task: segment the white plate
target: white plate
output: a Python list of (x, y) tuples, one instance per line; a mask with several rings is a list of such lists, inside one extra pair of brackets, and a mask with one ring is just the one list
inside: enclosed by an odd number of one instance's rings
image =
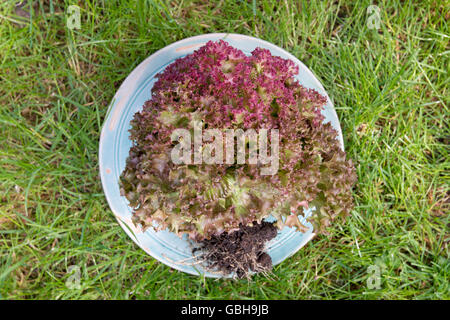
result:
[[(204, 275), (208, 277), (223, 277), (219, 274), (204, 270), (200, 265), (192, 265), (193, 259), (190, 242), (186, 236), (181, 239), (172, 232), (148, 230), (143, 233), (141, 228), (134, 225), (131, 220), (132, 210), (128, 205), (126, 198), (120, 195), (118, 182), (119, 177), (125, 166), (131, 144), (129, 137), (130, 121), (136, 112), (140, 111), (145, 101), (150, 99), (152, 86), (155, 82), (155, 75), (177, 59), (191, 53), (203, 45), (209, 40), (216, 41), (221, 39), (249, 55), (255, 48), (260, 47), (268, 49), (274, 55), (289, 59), (296, 63), (299, 67), (299, 74), (297, 78), (303, 86), (315, 89), (327, 97), (327, 103), (323, 113), (325, 117), (325, 122), (330, 122), (337, 131), (340, 144), (343, 150), (343, 140), (339, 121), (332, 103), (321, 84), (313, 74), (305, 65), (292, 55), (284, 50), (268, 42), (253, 37), (236, 34), (206, 34), (185, 39), (174, 43), (156, 52), (146, 59), (129, 74), (116, 93), (108, 110), (101, 134), (99, 152), (100, 174), (105, 195), (113, 213), (124, 230), (136, 244), (154, 258), (175, 269), (195, 275)], [(305, 218), (300, 216), (301, 222), (310, 228), (306, 233), (301, 233), (292, 228), (285, 228), (278, 233), (277, 237), (267, 243), (266, 251), (271, 257), (274, 265), (279, 263), (295, 253), (309, 241), (314, 235), (312, 225), (306, 222)], [(305, 211), (305, 216), (311, 213)]]

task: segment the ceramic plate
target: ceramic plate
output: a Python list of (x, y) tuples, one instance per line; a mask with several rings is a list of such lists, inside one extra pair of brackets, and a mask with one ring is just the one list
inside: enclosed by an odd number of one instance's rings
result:
[[(303, 86), (315, 89), (327, 97), (327, 103), (323, 113), (325, 117), (325, 122), (330, 122), (339, 134), (338, 139), (343, 149), (343, 143), (342, 134), (339, 122), (332, 103), (320, 82), (306, 66), (291, 54), (280, 48), (268, 42), (253, 37), (236, 34), (206, 34), (185, 39), (174, 43), (156, 52), (146, 59), (129, 74), (115, 95), (110, 105), (102, 128), (99, 151), (100, 173), (103, 189), (110, 207), (118, 222), (124, 230), (137, 245), (154, 258), (175, 269), (194, 275), (204, 275), (208, 277), (220, 277), (222, 275), (204, 270), (201, 266), (193, 264), (193, 256), (191, 250), (192, 244), (185, 235), (181, 240), (177, 235), (168, 231), (156, 232), (150, 229), (143, 232), (141, 228), (134, 225), (131, 220), (132, 210), (128, 205), (126, 198), (120, 195), (118, 182), (120, 174), (124, 168), (131, 144), (129, 137), (130, 121), (135, 113), (140, 111), (145, 101), (150, 99), (152, 86), (155, 82), (155, 75), (163, 71), (165, 67), (179, 58), (191, 53), (210, 40), (215, 41), (222, 39), (231, 45), (249, 55), (255, 48), (260, 47), (268, 49), (274, 55), (294, 61), (299, 67), (299, 74), (297, 78)], [(271, 257), (274, 265), (279, 263), (295, 253), (309, 241), (314, 235), (312, 226), (305, 219), (311, 211), (304, 211), (304, 217), (300, 216), (300, 221), (310, 228), (307, 232), (301, 233), (292, 228), (286, 228), (278, 232), (278, 236), (266, 244), (266, 251)]]

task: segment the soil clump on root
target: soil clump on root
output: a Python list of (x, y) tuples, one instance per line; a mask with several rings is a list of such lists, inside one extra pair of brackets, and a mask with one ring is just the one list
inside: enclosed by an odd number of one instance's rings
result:
[(260, 225), (254, 221), (253, 226), (244, 226), (241, 224), (239, 230), (228, 233), (225, 232), (217, 236), (213, 236), (209, 239), (201, 241), (199, 248), (194, 249), (194, 251), (201, 251), (199, 258), (202, 260), (206, 260), (208, 269), (221, 272), (227, 274), (233, 273), (239, 278), (250, 277), (251, 272), (271, 271), (272, 267), (272, 261), (270, 256), (264, 252), (265, 243), (277, 236), (277, 228), (271, 223), (263, 221)]

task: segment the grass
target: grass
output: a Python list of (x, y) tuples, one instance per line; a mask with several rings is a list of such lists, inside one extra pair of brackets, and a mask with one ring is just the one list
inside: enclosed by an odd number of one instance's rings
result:
[[(257, 1), (179, 1), (80, 1), (82, 29), (68, 30), (65, 20), (67, 7), (77, 1), (41, 1), (15, 9), (15, 1), (1, 1), (0, 11), (0, 298), (7, 299), (256, 299), (449, 299), (449, 146), (449, 6), (445, 1), (379, 1), (381, 23), (379, 30), (367, 28), (369, 1), (326, 2), (261, 0)], [(252, 282), (204, 279), (174, 271), (148, 256), (133, 243), (116, 222), (103, 195), (98, 172), (98, 147), (99, 135), (108, 105), (122, 81), (145, 58), (162, 47), (186, 37), (211, 32), (241, 33), (262, 38), (286, 49), (301, 60), (318, 75), (336, 106), (344, 134), (347, 154), (357, 163), (358, 183), (354, 190), (355, 208), (347, 223), (333, 226), (328, 236), (318, 236), (295, 255), (274, 268), (271, 279), (257, 274)], [(78, 287), (70, 286), (74, 275), (79, 270), (81, 279)]]

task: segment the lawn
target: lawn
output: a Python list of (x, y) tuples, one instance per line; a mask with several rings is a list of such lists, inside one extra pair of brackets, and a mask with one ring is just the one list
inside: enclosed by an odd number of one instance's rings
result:
[[(69, 29), (66, 24), (67, 8), (78, 1), (41, 1), (16, 8), (16, 1), (1, 1), (0, 9), (0, 299), (372, 299), (450, 299), (449, 230), (449, 90), (449, 6), (447, 1), (358, 1), (334, 2), (260, 0), (254, 1), (92, 1), (79, 1), (81, 22), (80, 29)], [(261, 38), (286, 49), (307, 65), (320, 79), (334, 103), (341, 123), (347, 153), (356, 163), (358, 182), (354, 189), (355, 208), (345, 224), (335, 224), (328, 235), (319, 235), (292, 257), (277, 265), (269, 276), (257, 275), (251, 280), (218, 280), (196, 277), (175, 271), (153, 259), (132, 242), (115, 220), (102, 191), (98, 163), (99, 136), (108, 106), (121, 83), (132, 70), (149, 55), (172, 42), (191, 36), (214, 32), (240, 33)], [(370, 4), (377, 4), (380, 19), (375, 22), (377, 10), (366, 12)]]

